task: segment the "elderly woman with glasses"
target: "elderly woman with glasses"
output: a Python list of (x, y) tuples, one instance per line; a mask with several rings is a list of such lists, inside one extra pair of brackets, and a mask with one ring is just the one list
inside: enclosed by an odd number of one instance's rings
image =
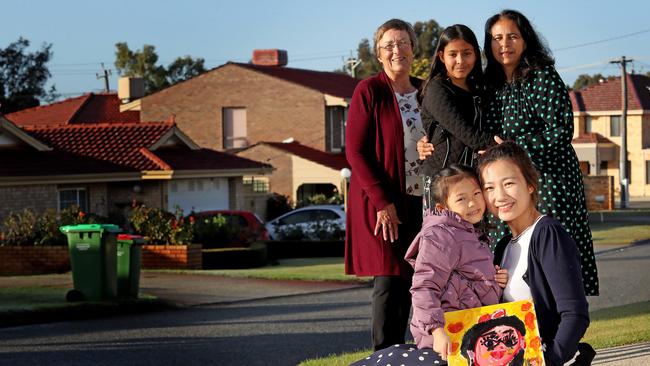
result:
[(346, 273), (374, 277), (374, 287), (372, 295), (372, 338), (374, 349), (378, 350), (397, 343), (403, 343), (411, 304), (409, 289), (411, 285), (412, 269), (404, 259), (405, 251), (421, 227), (422, 219), (422, 181), (416, 143), (424, 135), (417, 98), (420, 80), (409, 76), (417, 42), (415, 34), (410, 24), (402, 20), (392, 19), (381, 25), (375, 33), (375, 53), (383, 69), (379, 73), (360, 82), (352, 97), (346, 128), (346, 156), (352, 170), (348, 205), (345, 262)]

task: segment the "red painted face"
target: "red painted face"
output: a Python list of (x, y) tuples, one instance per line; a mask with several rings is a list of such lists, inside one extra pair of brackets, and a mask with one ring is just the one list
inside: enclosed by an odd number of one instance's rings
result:
[(513, 327), (505, 325), (501, 325), (493, 328), (482, 334), (478, 339), (474, 349), (475, 355), (474, 364), (480, 366), (505, 366), (509, 364), (521, 349), (525, 348), (525, 341), (523, 335)]

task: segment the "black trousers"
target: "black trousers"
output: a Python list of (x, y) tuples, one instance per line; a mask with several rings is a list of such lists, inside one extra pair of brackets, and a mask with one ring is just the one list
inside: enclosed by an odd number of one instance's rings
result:
[(373, 346), (375, 351), (397, 344), (405, 344), (405, 335), (408, 324), (411, 305), (411, 300), (410, 291), (411, 282), (410, 278), (399, 276), (376, 276), (374, 279), (374, 286), (371, 299), (372, 313), (372, 336)]
[[(403, 276), (375, 276), (374, 281), (374, 286), (371, 299), (372, 311), (372, 339), (374, 350), (380, 350), (396, 344), (405, 344), (405, 335), (408, 325), (411, 306), (411, 296), (410, 291), (412, 275), (412, 268), (404, 261)], [(405, 195), (404, 200), (405, 209), (400, 213), (399, 238), (397, 243), (389, 244), (394, 246), (396, 256), (403, 258), (406, 250), (422, 227), (422, 196)]]

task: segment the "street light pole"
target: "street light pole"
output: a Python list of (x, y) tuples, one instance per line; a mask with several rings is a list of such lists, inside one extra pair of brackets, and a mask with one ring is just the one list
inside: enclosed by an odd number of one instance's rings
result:
[(343, 182), (343, 192), (344, 206), (344, 210), (347, 214), (347, 208), (348, 182), (349, 178), (350, 180), (351, 174), (351, 170), (348, 168), (342, 168), (340, 172), (342, 179), (343, 179), (342, 184)]
[(626, 64), (634, 60), (627, 60), (625, 56), (622, 56), (620, 60), (612, 61), (610, 62), (614, 64), (620, 64), (622, 72), (621, 76), (622, 94), (622, 112), (620, 121), (621, 143), (619, 158), (619, 162), (620, 196), (621, 194), (620, 208), (627, 208), (629, 189), (627, 175), (627, 110), (628, 106), (627, 99), (627, 83)]

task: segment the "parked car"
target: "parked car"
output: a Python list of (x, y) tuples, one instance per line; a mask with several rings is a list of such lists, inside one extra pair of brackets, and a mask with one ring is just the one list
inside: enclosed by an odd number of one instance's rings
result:
[[(269, 235), (262, 221), (255, 213), (247, 211), (225, 210), (213, 210), (211, 211), (204, 211), (192, 214), (195, 221), (195, 236), (194, 241), (203, 244), (204, 248), (224, 247), (233, 246), (246, 246), (251, 243), (257, 241), (269, 240)], [(223, 217), (220, 221), (219, 216)]]
[(265, 225), (271, 240), (289, 240), (293, 239), (328, 240), (339, 240), (343, 239), (345, 232), (345, 224), (346, 218), (344, 210), (341, 205), (316, 205), (312, 206), (308, 206), (291, 211), (269, 221)]

